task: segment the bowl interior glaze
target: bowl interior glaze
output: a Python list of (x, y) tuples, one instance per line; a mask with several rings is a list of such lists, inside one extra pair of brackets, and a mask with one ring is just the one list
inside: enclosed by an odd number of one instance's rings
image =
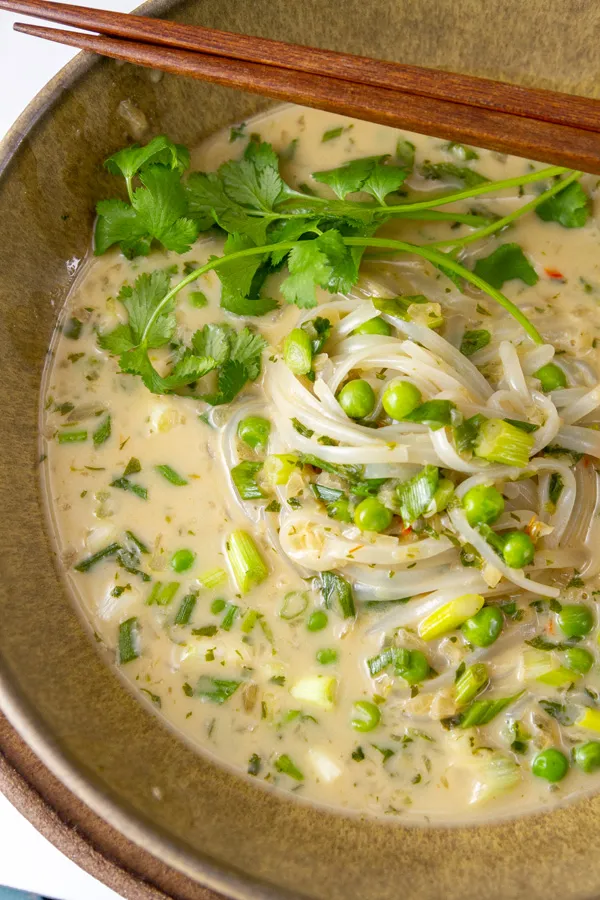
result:
[[(0, 472), (0, 703), (11, 721), (46, 764), (78, 796), (125, 835), (176, 869), (233, 897), (376, 898), (466, 898), (582, 898), (600, 895), (600, 797), (585, 800), (551, 813), (479, 828), (431, 829), (403, 827), (401, 818), (385, 821), (339, 816), (258, 788), (195, 753), (130, 695), (99, 655), (62, 583), (42, 512), (38, 479), (38, 399), (41, 374), (55, 318), (71, 282), (73, 265), (88, 250), (94, 203), (109, 192), (109, 178), (100, 165), (105, 157), (132, 139), (116, 109), (122, 100), (131, 99), (148, 117), (147, 139), (160, 131), (190, 146), (226, 123), (242, 119), (267, 105), (263, 99), (169, 75), (156, 82), (147, 70), (80, 57), (55, 79), (25, 113), (0, 149), (0, 425), (2, 437)], [(279, 0), (185, 0), (179, 4), (161, 0), (147, 5), (146, 12), (217, 27), (597, 96), (600, 90), (596, 36), (600, 26), (600, 6), (593, 0), (564, 0), (559, 4), (537, 0), (505, 0), (491, 7), (477, 0), (382, 0), (378, 2), (307, 0), (300, 6)]]

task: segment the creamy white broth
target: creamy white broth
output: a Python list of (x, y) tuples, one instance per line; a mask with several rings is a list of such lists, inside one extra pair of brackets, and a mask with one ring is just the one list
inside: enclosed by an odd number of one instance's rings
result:
[[(248, 322), (268, 340), (261, 380), (249, 385), (231, 406), (211, 407), (193, 396), (152, 395), (137, 377), (120, 374), (116, 360), (98, 347), (97, 337), (124, 320), (117, 293), (141, 273), (174, 266), (180, 278), (186, 263), (198, 265), (223, 252), (223, 240), (212, 235), (201, 239), (184, 255), (156, 250), (131, 262), (116, 250), (85, 262), (69, 298), (62, 323), (74, 317), (83, 323), (79, 337), (58, 332), (43, 390), (43, 433), (48, 504), (63, 563), (82, 607), (103, 644), (115, 655), (120, 623), (138, 617), (140, 657), (119, 668), (145, 700), (195, 746), (268, 784), (338, 808), (432, 822), (457, 822), (518, 813), (563, 802), (576, 793), (598, 788), (598, 777), (572, 765), (565, 779), (553, 785), (529, 772), (534, 754), (549, 745), (565, 750), (596, 737), (592, 731), (574, 728), (561, 732), (556, 719), (538, 712), (536, 698), (565, 702), (557, 687), (534, 683), (511, 710), (513, 720), (523, 720), (529, 728), (526, 753), (513, 752), (505, 715), (478, 729), (446, 729), (439, 721), (454, 714), (453, 677), (427, 702), (427, 681), (411, 699), (411, 687), (388, 671), (372, 679), (365, 661), (381, 651), (384, 634), (375, 626), (399, 606), (357, 604), (357, 618), (342, 619), (330, 610), (324, 629), (308, 631), (309, 614), (324, 607), (321, 592), (302, 576), (274, 543), (273, 535), (258, 512), (250, 523), (235, 495), (224, 455), (223, 431), (241, 404), (255, 403), (253, 414), (276, 415), (270, 383), (285, 336), (307, 312), (283, 303), (279, 310)], [(534, 287), (513, 279), (502, 287), (556, 349), (587, 363), (580, 384), (594, 386), (600, 367), (595, 338), (600, 332), (600, 283), (599, 232), (593, 215), (584, 228), (567, 229), (529, 214), (516, 222), (502, 242), (518, 242), (541, 275)], [(283, 156), (295, 140), (293, 156), (282, 161), (282, 173), (292, 188), (306, 185), (324, 196), (328, 190), (310, 175), (368, 155), (394, 154), (399, 137), (415, 143), (417, 161), (450, 161), (442, 141), (307, 109), (284, 106), (246, 124), (245, 135), (257, 133)], [(461, 294), (430, 265), (419, 260), (397, 257), (398, 262), (364, 262), (363, 293), (420, 294), (442, 305), (448, 329)], [(212, 271), (182, 291), (177, 304), (178, 333), (187, 337), (209, 322), (243, 323), (219, 309), (220, 280)], [(269, 569), (269, 577), (242, 597), (235, 583), (224, 546), (236, 528), (252, 532)], [(490, 746), (519, 763), (521, 776), (512, 791), (476, 803)], [(470, 292), (469, 329), (489, 328), (495, 342), (515, 334), (514, 322), (483, 293)], [(246, 136), (233, 141), (228, 128), (205, 141), (192, 155), (192, 170), (212, 171), (244, 150)], [(498, 696), (523, 690), (520, 643), (486, 658)], [(444, 240), (456, 233), (451, 224), (394, 220), (379, 233), (410, 241)], [(474, 168), (492, 180), (519, 176), (541, 165), (480, 150)], [(548, 583), (562, 586), (561, 602), (585, 602), (595, 611), (596, 578), (580, 583), (572, 568), (554, 570)], [(145, 546), (130, 573), (108, 556), (85, 572), (74, 571), (75, 563), (115, 542), (136, 552), (129, 531)], [(435, 671), (454, 671), (468, 652), (458, 630), (426, 648)], [(336, 680), (335, 701), (329, 710), (293, 695), (294, 684), (313, 674)], [(523, 203), (514, 189), (460, 203), (460, 210), (503, 216)], [(540, 632), (552, 615), (528, 605), (540, 594), (524, 595), (507, 583), (501, 599), (515, 599), (531, 636)], [(351, 728), (355, 703), (375, 698), (382, 715), (378, 728), (364, 734)], [(241, 684), (221, 705), (196, 695), (194, 686), (204, 676)], [(306, 592), (307, 611), (290, 621), (279, 614), (289, 592)], [(129, 479), (147, 490), (147, 499), (109, 485), (122, 476), (133, 458), (141, 464)], [(146, 603), (156, 582), (178, 582), (174, 598), (164, 606)], [(406, 185), (424, 197), (440, 191), (441, 183), (412, 174)], [(196, 591), (198, 597), (187, 625), (173, 624), (183, 599)], [(172, 555), (182, 549), (196, 554), (191, 568), (179, 574), (171, 566)], [(470, 246), (465, 260), (487, 256), (498, 244), (497, 236)], [(110, 414), (111, 438), (96, 448), (90, 436)], [(59, 444), (56, 433), (85, 428), (88, 440)], [(576, 688), (600, 691), (597, 662)], [(187, 483), (175, 486), (156, 470), (168, 464)], [(263, 295), (276, 297), (283, 273), (269, 278)], [(412, 630), (399, 635), (409, 649), (425, 647)], [(216, 569), (224, 569), (221, 582), (208, 589), (201, 580)], [(487, 378), (497, 378), (483, 348), (478, 363)], [(191, 291), (203, 291), (209, 303), (200, 309), (190, 303)], [(282, 755), (304, 776), (301, 781), (281, 769)], [(597, 215), (595, 179), (583, 180)], [(337, 660), (320, 665), (318, 651), (336, 650)], [(595, 653), (597, 626), (580, 645)], [(241, 459), (257, 459), (246, 446), (236, 446)], [(257, 613), (252, 629), (243, 631), (249, 609)], [(341, 126), (342, 134), (324, 142), (323, 133)], [(331, 303), (333, 295), (318, 289), (320, 304)], [(504, 640), (517, 625), (506, 617)], [(198, 417), (209, 410), (210, 425)]]

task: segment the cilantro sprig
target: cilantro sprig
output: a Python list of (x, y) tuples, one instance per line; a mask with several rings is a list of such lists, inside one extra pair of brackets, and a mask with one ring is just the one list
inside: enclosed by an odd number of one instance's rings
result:
[[(165, 351), (176, 337), (176, 294), (203, 275), (216, 270), (222, 284), (221, 305), (229, 313), (240, 316), (263, 315), (277, 308), (277, 300), (261, 295), (269, 275), (287, 266), (288, 273), (280, 288), (284, 300), (306, 309), (317, 305), (316, 288), (347, 293), (357, 281), (361, 257), (366, 248), (419, 255), (455, 281), (463, 279), (480, 288), (516, 318), (536, 343), (543, 339), (522, 312), (498, 290), (502, 283), (492, 272), (469, 271), (455, 259), (457, 244), (494, 232), (525, 211), (571, 192), (549, 211), (556, 221), (580, 221), (582, 205), (580, 194), (572, 192), (580, 173), (570, 174), (530, 203), (499, 221), (481, 216), (442, 211), (438, 207), (485, 193), (563, 175), (567, 171), (557, 166), (500, 182), (481, 184), (431, 200), (387, 205), (387, 198), (398, 190), (410, 172), (412, 161), (398, 166), (382, 156), (356, 160), (330, 171), (314, 173), (316, 180), (331, 187), (336, 199), (311, 196), (292, 189), (280, 176), (278, 158), (269, 144), (249, 141), (241, 158), (226, 162), (214, 173), (192, 173), (185, 182), (182, 177), (189, 165), (189, 153), (162, 136), (143, 147), (131, 147), (117, 153), (105, 163), (109, 171), (124, 178), (129, 203), (119, 199), (99, 202), (95, 250), (99, 255), (117, 242), (128, 256), (148, 253), (155, 241), (176, 252), (186, 252), (201, 231), (213, 227), (227, 234), (222, 257), (213, 257), (172, 286), (170, 273), (160, 270), (139, 276), (133, 286), (124, 285), (118, 297), (127, 315), (127, 321), (99, 337), (99, 344), (117, 358), (122, 372), (140, 376), (151, 392), (168, 393), (187, 388), (213, 405), (229, 403), (247, 383), (258, 378), (265, 341), (246, 327), (238, 332), (229, 325), (208, 325), (196, 333), (187, 347), (178, 342), (175, 356)], [(480, 228), (465, 238), (456, 240), (450, 253), (442, 252), (436, 244), (423, 246), (374, 236), (378, 228), (392, 217), (450, 220)], [(504, 245), (513, 254), (519, 270), (531, 279), (533, 271), (525, 270), (518, 245)], [(214, 371), (215, 384), (211, 391), (196, 383)], [(373, 201), (350, 201), (347, 196), (358, 191), (372, 195)], [(153, 362), (153, 352), (163, 349), (164, 360), (158, 371)]]

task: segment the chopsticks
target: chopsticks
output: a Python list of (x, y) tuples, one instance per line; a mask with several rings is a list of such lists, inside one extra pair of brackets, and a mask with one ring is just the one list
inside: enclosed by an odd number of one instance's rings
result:
[(600, 174), (600, 101), (413, 66), (408, 66), (190, 25), (39, 0), (0, 0), (0, 8), (110, 35), (106, 37), (16, 23), (15, 30), (138, 64), (271, 97), (375, 122)]

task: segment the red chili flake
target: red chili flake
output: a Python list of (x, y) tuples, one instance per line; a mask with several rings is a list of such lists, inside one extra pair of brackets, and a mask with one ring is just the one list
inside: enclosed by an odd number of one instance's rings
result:
[(403, 528), (401, 532), (401, 537), (405, 537), (411, 534), (412, 532), (412, 527), (410, 526), (406, 526), (408, 527)]
[(553, 279), (565, 281), (566, 280), (564, 276), (561, 272), (556, 269), (549, 268), (545, 268), (545, 272), (549, 277)]

